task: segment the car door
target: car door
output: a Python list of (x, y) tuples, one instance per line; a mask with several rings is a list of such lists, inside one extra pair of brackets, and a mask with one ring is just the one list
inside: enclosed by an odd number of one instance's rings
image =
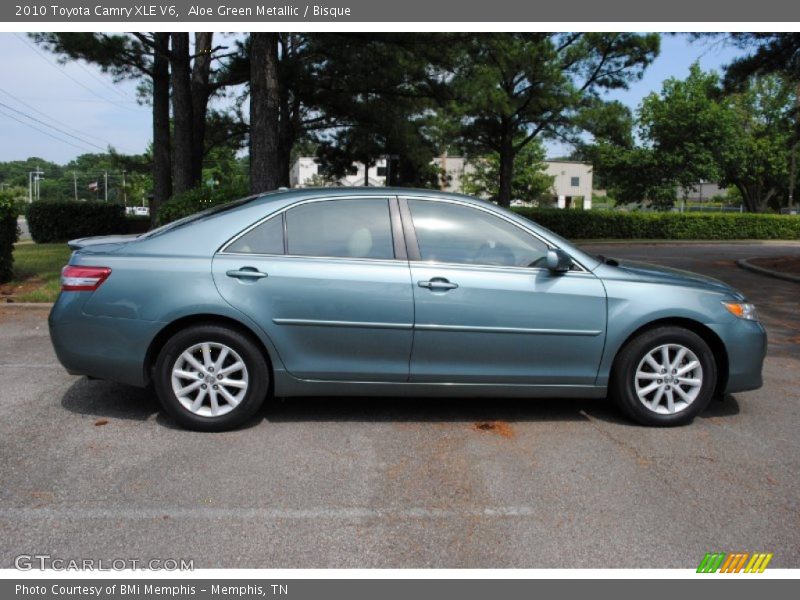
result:
[(413, 331), (413, 297), (396, 199), (388, 196), (326, 199), (303, 202), (267, 219), (237, 237), (215, 256), (213, 263), (214, 279), (223, 298), (257, 322), (269, 335), (288, 371), (298, 378), (320, 380), (407, 381)]
[(409, 198), (400, 200), (403, 220), (409, 240), (409, 255), (415, 302), (415, 333), (410, 369), (412, 382), (426, 382), (590, 385), (594, 383), (604, 344), (606, 321), (606, 297), (603, 285), (592, 273), (579, 267), (562, 274), (553, 273), (544, 267), (548, 244), (522, 227), (493, 211), (467, 203)]

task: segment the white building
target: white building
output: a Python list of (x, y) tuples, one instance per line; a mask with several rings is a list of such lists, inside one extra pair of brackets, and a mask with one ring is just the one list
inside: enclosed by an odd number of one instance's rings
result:
[[(546, 173), (554, 177), (550, 200), (554, 207), (591, 209), (593, 170), (591, 163), (575, 161), (550, 160), (545, 162)], [(464, 157), (456, 156), (441, 156), (433, 159), (432, 163), (444, 171), (446, 175), (442, 179), (441, 190), (460, 193), (464, 190), (462, 181), (465, 174), (474, 170), (474, 165)], [(319, 166), (315, 158), (306, 156), (298, 158), (290, 170), (290, 187), (305, 187), (315, 183), (315, 178), (319, 173)], [(331, 183), (340, 186), (364, 186), (364, 164), (355, 162), (353, 166), (354, 173)], [(375, 166), (370, 168), (368, 174), (370, 186), (386, 186), (387, 166), (385, 159), (380, 159)]]
[[(319, 165), (315, 157), (302, 156), (298, 158), (292, 166), (290, 172), (290, 187), (295, 188), (301, 188), (317, 184), (314, 180), (315, 176), (319, 175)], [(366, 185), (364, 174), (364, 163), (357, 162), (353, 164), (352, 173), (328, 184), (345, 187), (362, 186)], [(375, 165), (368, 169), (368, 186), (385, 186), (387, 172), (386, 159), (378, 159)]]

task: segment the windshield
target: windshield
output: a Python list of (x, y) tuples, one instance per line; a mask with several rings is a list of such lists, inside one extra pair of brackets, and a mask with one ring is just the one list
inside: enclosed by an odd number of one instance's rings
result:
[(253, 195), (209, 208), (182, 218), (172, 222), (168, 223), (139, 236), (140, 239), (149, 238), (200, 220), (219, 214), (246, 204), (261, 196), (259, 195)]

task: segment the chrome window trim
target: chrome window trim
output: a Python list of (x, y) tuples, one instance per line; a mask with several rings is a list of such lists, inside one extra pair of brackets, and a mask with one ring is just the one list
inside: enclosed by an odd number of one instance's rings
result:
[[(391, 220), (392, 216), (390, 201), (397, 196), (393, 194), (383, 195), (329, 196), (310, 198), (299, 201), (283, 207), (272, 213), (263, 217), (222, 244), (215, 254), (220, 254), (238, 256), (281, 257), (312, 258), (338, 259), (357, 260), (369, 260), (383, 262), (389, 262), (406, 261), (397, 257), (390, 259), (356, 259), (347, 257), (300, 255), (294, 255), (288, 254), (288, 229), (287, 220), (284, 216), (288, 210), (310, 203), (335, 200), (346, 200), (375, 199), (387, 201), (387, 209), (390, 220), (390, 229), (394, 236), (394, 228)], [(227, 249), (240, 238), (267, 221), (280, 216), (283, 220), (284, 244), (284, 254), (268, 254), (228, 252)], [(393, 243), (393, 252), (395, 251)]]
[[(441, 198), (429, 196), (412, 196), (391, 194), (341, 196), (339, 195), (314, 197), (299, 201), (286, 206), (260, 219), (225, 242), (215, 254), (230, 256), (264, 257), (275, 258), (292, 258), (361, 261), (384, 263), (392, 263), (405, 262), (416, 265), (439, 265), (447, 267), (464, 267), (469, 268), (510, 270), (527, 272), (538, 271), (550, 271), (546, 268), (540, 267), (506, 266), (496, 265), (481, 265), (466, 263), (448, 263), (431, 261), (415, 260), (408, 258), (378, 259), (325, 256), (296, 255), (288, 254), (288, 237), (284, 215), (290, 209), (310, 203), (354, 199), (380, 199), (390, 201), (394, 198), (400, 200), (423, 200), (437, 203), (444, 202), (478, 210), (501, 219), (535, 238), (551, 249), (560, 248), (542, 237), (536, 232), (490, 209), (454, 198)], [(279, 217), (283, 218), (285, 254), (269, 254), (228, 252), (227, 248), (241, 237), (268, 220)], [(591, 274), (590, 270), (570, 255), (575, 265), (579, 267), (579, 270), (561, 273), (560, 276), (580, 274)], [(391, 219), (391, 205), (389, 205), (389, 214)]]

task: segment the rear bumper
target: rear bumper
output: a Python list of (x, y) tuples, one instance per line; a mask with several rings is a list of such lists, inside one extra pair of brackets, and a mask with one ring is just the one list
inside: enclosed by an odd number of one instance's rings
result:
[(724, 343), (728, 357), (728, 378), (724, 393), (733, 393), (759, 389), (763, 384), (762, 370), (768, 344), (766, 330), (759, 322), (738, 320), (732, 324), (712, 327)]
[(58, 359), (68, 372), (141, 387), (147, 385), (148, 379), (144, 369), (148, 347), (164, 324), (158, 322), (86, 315), (81, 309), (89, 292), (69, 292), (61, 294), (51, 310), (48, 321), (51, 340)]

